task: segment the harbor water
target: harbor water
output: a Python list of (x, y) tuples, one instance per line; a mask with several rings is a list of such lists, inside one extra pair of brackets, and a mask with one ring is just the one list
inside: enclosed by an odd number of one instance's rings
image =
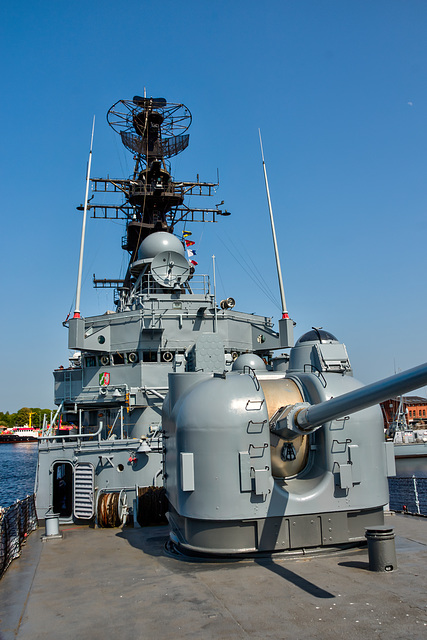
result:
[(28, 442), (26, 443), (4, 443), (0, 444), (0, 506), (6, 508), (16, 501), (21, 499), (34, 492), (34, 488), (38, 450), (38, 442)]

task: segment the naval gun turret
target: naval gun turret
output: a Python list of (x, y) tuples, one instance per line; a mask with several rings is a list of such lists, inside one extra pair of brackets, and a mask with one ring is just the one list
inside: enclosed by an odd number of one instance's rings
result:
[(314, 329), (301, 337), (290, 353), (289, 368), (285, 371), (269, 371), (258, 355), (246, 354), (236, 360), (230, 373), (214, 373), (170, 374), (169, 392), (163, 407), (163, 427), (166, 440), (165, 469), (172, 542), (188, 552), (208, 554), (234, 554), (281, 551), (358, 543), (365, 539), (365, 527), (383, 524), (384, 507), (388, 502), (388, 476), (395, 474), (393, 447), (384, 440), (383, 419), (378, 403), (394, 394), (407, 392), (427, 383), (427, 364), (365, 387), (354, 379), (345, 346), (327, 331)]

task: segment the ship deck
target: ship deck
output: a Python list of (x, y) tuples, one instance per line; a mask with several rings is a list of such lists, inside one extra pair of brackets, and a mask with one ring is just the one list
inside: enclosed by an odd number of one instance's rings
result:
[(45, 529), (39, 529), (30, 535), (20, 558), (13, 562), (0, 583), (0, 639), (4, 640), (92, 638), (160, 638), (164, 640), (182, 638), (226, 639), (233, 638), (295, 638), (336, 640), (351, 634), (352, 638), (423, 639), (427, 634), (427, 586), (425, 577), (427, 565), (427, 519), (401, 515), (389, 515), (385, 521), (395, 529), (398, 569), (392, 572), (369, 572), (367, 547), (319, 555), (283, 556), (235, 561), (195, 562), (172, 557), (165, 552), (167, 527), (108, 529), (62, 526), (63, 539), (40, 540)]

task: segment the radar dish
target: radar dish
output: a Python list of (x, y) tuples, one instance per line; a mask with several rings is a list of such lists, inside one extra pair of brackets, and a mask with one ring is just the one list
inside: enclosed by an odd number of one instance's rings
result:
[(164, 251), (155, 256), (151, 264), (151, 272), (157, 283), (166, 288), (172, 288), (177, 285), (181, 285), (186, 282), (190, 275), (190, 266), (185, 257), (174, 251)]
[[(189, 134), (175, 136), (162, 140), (161, 143), (162, 153), (163, 157), (168, 158), (177, 155), (187, 147), (189, 142)], [(145, 158), (147, 155), (147, 149), (144, 150), (144, 142), (143, 138), (129, 132), (121, 131), (120, 133), (122, 142), (127, 149), (133, 152), (141, 155)]]
[(164, 157), (171, 157), (177, 155), (187, 147), (189, 142), (189, 133), (188, 134), (176, 136), (162, 140), (162, 145), (163, 153)]
[(135, 122), (143, 123), (145, 117), (157, 117), (161, 118), (161, 125), (162, 135), (164, 138), (177, 136), (181, 135), (190, 127), (192, 118), (191, 113), (185, 105), (174, 103), (168, 103), (162, 98), (142, 98), (136, 95), (133, 100), (121, 100), (115, 103), (110, 109), (107, 114), (107, 120), (109, 124), (117, 133), (122, 134), (122, 132), (134, 134), (135, 130)]
[(134, 104), (140, 106), (151, 106), (155, 108), (162, 107), (166, 106), (167, 102), (165, 98), (149, 98), (138, 96), (134, 96), (133, 99)]
[(143, 142), (144, 142), (142, 138), (134, 134), (125, 131), (121, 131), (120, 133), (123, 145), (129, 150), (131, 151), (145, 156), (143, 148)]

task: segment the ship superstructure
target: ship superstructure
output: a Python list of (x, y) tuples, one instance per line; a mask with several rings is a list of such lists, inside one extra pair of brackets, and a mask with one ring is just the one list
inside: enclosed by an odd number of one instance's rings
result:
[[(188, 147), (191, 115), (185, 105), (168, 103), (165, 99), (135, 96), (132, 100), (120, 100), (108, 111), (107, 119), (135, 160), (133, 175), (125, 179), (91, 178), (93, 197), (87, 208), (92, 217), (125, 221), (126, 228), (121, 247), (130, 257), (124, 278), (94, 278), (94, 287), (114, 289), (115, 311), (87, 318), (76, 315), (68, 321), (69, 347), (73, 352), (69, 368), (55, 370), (55, 402), (58, 406), (58, 419), (45, 433), (41, 442), (37, 498), (39, 518), (51, 507), (64, 520), (92, 518), (100, 509), (96, 506), (104, 493), (127, 491), (128, 510), (132, 510), (132, 500), (149, 487), (161, 487), (163, 483), (162, 458), (161, 407), (168, 388), (168, 374), (174, 372), (223, 372), (231, 369), (234, 360), (243, 353), (255, 353), (270, 363), (273, 350), (285, 345), (270, 318), (236, 311), (232, 297), (217, 302), (209, 277), (196, 272), (186, 247), (192, 245), (188, 231), (191, 222), (216, 222), (218, 217), (230, 215), (228, 211), (215, 208), (196, 208), (185, 205), (186, 196), (213, 196), (218, 186), (216, 182), (173, 181), (168, 160)], [(59, 420), (72, 426), (68, 436), (60, 436), (55, 428)], [(96, 195), (110, 193), (114, 204), (96, 204)]]

